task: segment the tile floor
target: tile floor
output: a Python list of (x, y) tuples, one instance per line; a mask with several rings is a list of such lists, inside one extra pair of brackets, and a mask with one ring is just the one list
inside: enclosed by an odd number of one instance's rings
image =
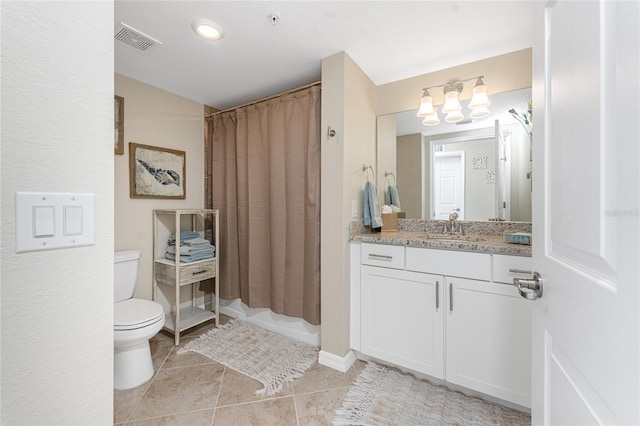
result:
[[(336, 408), (340, 407), (345, 395), (353, 381), (365, 364), (358, 360), (346, 374), (315, 363), (303, 377), (286, 386), (283, 391), (272, 397), (257, 397), (254, 392), (262, 387), (260, 383), (196, 353), (177, 354), (172, 335), (161, 333), (151, 339), (151, 350), (156, 374), (150, 381), (134, 389), (114, 392), (114, 425), (208, 425), (330, 425)], [(213, 324), (202, 326), (181, 337), (180, 347), (209, 330)]]

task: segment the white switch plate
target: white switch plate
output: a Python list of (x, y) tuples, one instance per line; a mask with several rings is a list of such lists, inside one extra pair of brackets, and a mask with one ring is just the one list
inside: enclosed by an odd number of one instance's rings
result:
[(95, 195), (88, 193), (52, 193), (16, 192), (16, 253), (93, 245), (95, 244)]
[(352, 200), (352, 204), (351, 215), (352, 218), (358, 218), (358, 205), (357, 200)]

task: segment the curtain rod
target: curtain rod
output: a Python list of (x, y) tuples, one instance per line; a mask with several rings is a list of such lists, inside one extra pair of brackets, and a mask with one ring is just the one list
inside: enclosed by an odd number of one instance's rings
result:
[(267, 101), (287, 94), (295, 92), (321, 84), (321, 80), (316, 82), (312, 83), (293, 89), (283, 92), (279, 93), (275, 95), (264, 98), (250, 102), (237, 106), (205, 115), (205, 119), (215, 115), (235, 110), (236, 109), (243, 108), (255, 104)]

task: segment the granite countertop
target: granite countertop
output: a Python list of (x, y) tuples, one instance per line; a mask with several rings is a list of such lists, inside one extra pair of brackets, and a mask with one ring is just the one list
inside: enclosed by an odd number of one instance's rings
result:
[[(523, 256), (531, 256), (532, 246), (504, 242), (504, 230), (510, 230), (514, 228), (503, 222), (497, 224), (487, 223), (480, 226), (469, 226), (470, 232), (461, 235), (442, 232), (437, 223), (442, 223), (437, 221), (423, 221), (411, 223), (410, 220), (399, 221), (398, 231), (392, 232), (371, 232), (356, 222), (349, 228), (350, 240), (363, 242), (448, 250)], [(514, 230), (527, 232), (526, 228), (520, 227)], [(430, 226), (429, 222), (436, 222), (436, 226)]]

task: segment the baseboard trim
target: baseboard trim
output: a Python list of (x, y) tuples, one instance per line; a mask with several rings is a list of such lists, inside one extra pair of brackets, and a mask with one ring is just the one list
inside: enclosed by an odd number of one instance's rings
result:
[(357, 359), (355, 353), (352, 351), (350, 351), (343, 357), (321, 350), (319, 356), (318, 363), (325, 366), (332, 368), (339, 371), (344, 372), (348, 371)]

